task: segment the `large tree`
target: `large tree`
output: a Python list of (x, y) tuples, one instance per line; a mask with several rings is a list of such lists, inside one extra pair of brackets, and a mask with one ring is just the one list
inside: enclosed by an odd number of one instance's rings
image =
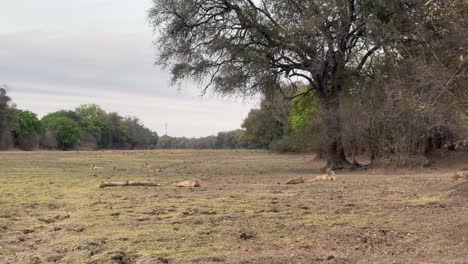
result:
[(281, 89), (280, 82), (286, 80), (293, 82), (299, 79), (305, 80), (321, 101), (321, 116), (328, 135), (328, 167), (341, 168), (352, 165), (345, 157), (341, 136), (341, 122), (338, 114), (340, 93), (346, 88), (347, 76), (367, 74), (374, 55), (382, 53), (382, 49), (394, 40), (392, 30), (409, 28), (407, 17), (413, 14), (410, 10), (425, 3), (415, 0), (396, 1), (378, 0), (202, 0), (154, 0), (154, 6), (150, 11), (149, 16), (157, 34), (156, 44), (160, 51), (159, 61), (162, 65), (171, 67), (174, 84), (187, 77), (206, 83), (205, 90), (211, 87), (223, 94), (241, 93), (247, 95), (263, 92), (267, 89)]

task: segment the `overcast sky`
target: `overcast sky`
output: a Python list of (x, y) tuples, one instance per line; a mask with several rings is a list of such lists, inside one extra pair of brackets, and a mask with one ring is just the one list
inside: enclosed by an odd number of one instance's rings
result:
[(249, 110), (257, 105), (257, 100), (223, 99), (212, 94), (201, 98), (199, 87), (187, 81), (181, 91), (169, 85), (169, 76), (167, 72), (154, 65), (156, 51), (152, 45), (154, 37), (147, 18), (147, 11), (152, 5), (152, 0), (81, 0), (77, 1), (53, 0), (0, 0), (0, 84), (6, 84), (9, 88), (9, 94), (20, 109), (30, 110), (41, 116), (47, 113), (62, 109), (72, 109), (81, 104), (96, 103), (108, 111), (117, 112), (122, 115), (139, 117), (146, 126), (156, 131), (160, 134), (164, 134), (164, 123), (168, 123), (169, 136), (205, 136), (228, 130), (239, 128)]

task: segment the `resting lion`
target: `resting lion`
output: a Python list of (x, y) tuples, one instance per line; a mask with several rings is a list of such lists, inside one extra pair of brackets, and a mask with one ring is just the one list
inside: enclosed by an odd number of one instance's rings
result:
[(453, 181), (454, 180), (457, 180), (465, 178), (468, 179), (468, 174), (466, 174), (463, 172), (457, 172), (456, 174), (452, 176)]
[(335, 181), (336, 179), (334, 171), (329, 168), (326, 168), (326, 174), (324, 175), (318, 176), (313, 179), (313, 181)]
[(285, 184), (300, 184), (305, 182), (302, 176), (301, 177), (295, 178), (288, 180), (289, 181)]
[(200, 187), (200, 183), (197, 181), (191, 181), (188, 180), (186, 181), (181, 182), (173, 184), (178, 187), (187, 187), (191, 188), (196, 187)]

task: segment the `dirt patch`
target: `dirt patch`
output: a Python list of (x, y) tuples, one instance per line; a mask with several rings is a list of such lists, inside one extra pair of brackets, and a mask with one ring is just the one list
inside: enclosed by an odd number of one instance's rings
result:
[(468, 200), (468, 180), (466, 180), (463, 182), (458, 184), (450, 189), (450, 193), (449, 195), (452, 200), (462, 202), (467, 202)]

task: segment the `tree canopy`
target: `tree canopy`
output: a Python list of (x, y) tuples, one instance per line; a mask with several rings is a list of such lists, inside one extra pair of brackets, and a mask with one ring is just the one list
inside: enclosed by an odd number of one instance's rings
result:
[(345, 82), (349, 76), (370, 74), (374, 55), (378, 56), (388, 52), (395, 52), (400, 42), (411, 42), (414, 38), (414, 28), (418, 26), (421, 13), (417, 12), (425, 5), (421, 1), (349, 0), (330, 1), (318, 0), (297, 1), (293, 0), (254, 1), (248, 0), (156, 0), (149, 16), (158, 34), (157, 45), (161, 52), (158, 62), (171, 68), (174, 83), (188, 77), (206, 82), (205, 90), (212, 86), (215, 91), (225, 94), (239, 93), (249, 95), (271, 89), (282, 90), (282, 80), (288, 80), (293, 83), (298, 77), (307, 82), (309, 89), (313, 90), (322, 103), (323, 109), (321, 113), (323, 124), (326, 129), (329, 143), (328, 152), (328, 166), (339, 168), (352, 164), (346, 160), (342, 143), (341, 121), (338, 112), (340, 106), (339, 95), (343, 90), (353, 88)]
[(80, 140), (80, 129), (77, 122), (65, 116), (53, 115), (44, 117), (45, 120), (43, 120), (45, 128), (51, 131), (57, 141), (59, 148), (65, 150), (71, 149), (77, 146)]

